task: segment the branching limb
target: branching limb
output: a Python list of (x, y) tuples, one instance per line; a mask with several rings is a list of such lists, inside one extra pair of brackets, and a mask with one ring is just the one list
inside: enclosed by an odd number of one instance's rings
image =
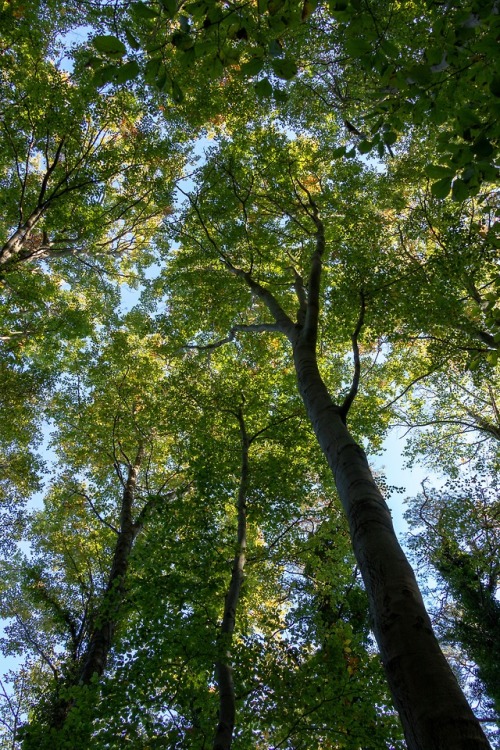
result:
[(250, 445), (259, 437), (266, 432), (274, 427), (286, 422), (299, 416), (303, 412), (297, 411), (280, 419), (273, 421), (268, 424), (263, 428), (254, 433), (248, 440)]
[(267, 323), (261, 323), (259, 324), (242, 324), (233, 326), (226, 337), (210, 344), (204, 345), (187, 344), (183, 348), (187, 349), (206, 350), (211, 350), (232, 342), (238, 332), (267, 332), (271, 331), (280, 333), (281, 329), (277, 324)]
[(299, 303), (299, 307), (297, 313), (297, 322), (299, 326), (304, 326), (306, 320), (307, 308), (307, 296), (302, 276), (297, 271), (294, 267), (290, 267), (294, 277), (294, 289)]
[(365, 311), (366, 307), (364, 294), (362, 289), (360, 293), (361, 303), (361, 307), (356, 327), (351, 337), (354, 362), (354, 373), (350, 389), (340, 408), (340, 413), (344, 422), (351, 406), (358, 392), (361, 370), (360, 353), (359, 351), (358, 338), (364, 323)]
[(97, 510), (95, 506), (90, 498), (87, 494), (82, 491), (74, 491), (72, 494), (78, 495), (82, 497), (86, 500), (90, 507), (93, 513), (100, 522), (107, 527), (116, 534), (120, 533), (115, 527), (104, 519)]
[(294, 327), (293, 322), (283, 309), (273, 294), (260, 284), (253, 279), (250, 273), (235, 267), (228, 259), (224, 259), (223, 262), (227, 269), (234, 275), (243, 279), (255, 295), (262, 301), (276, 321), (276, 328), (274, 329), (283, 333), (290, 339), (293, 335)]
[(160, 501), (167, 501), (176, 496), (183, 495), (193, 483), (188, 483), (188, 484), (180, 488), (173, 489), (166, 493), (151, 495), (142, 508), (134, 522), (134, 530), (138, 533), (143, 529), (147, 516)]
[(26, 642), (30, 644), (34, 650), (47, 665), (52, 672), (56, 682), (59, 681), (59, 671), (45, 651), (40, 645), (18, 613), (16, 612), (14, 616), (17, 623), (19, 625), (25, 636)]
[[(292, 321), (283, 309), (273, 294), (255, 280), (252, 276), (250, 271), (246, 271), (235, 266), (224, 252), (212, 235), (202, 215), (197, 198), (190, 195), (181, 190), (181, 191), (188, 199), (195, 212), (207, 240), (216, 253), (220, 261), (230, 273), (244, 280), (255, 296), (259, 298), (267, 308), (276, 322), (276, 328), (270, 329), (283, 332), (290, 340), (294, 337), (295, 329)], [(224, 343), (228, 343), (227, 339)]]
[(380, 408), (379, 411), (383, 411), (391, 407), (395, 403), (399, 400), (412, 388), (420, 381), (430, 376), (440, 368), (441, 364), (440, 364), (433, 367), (429, 370), (421, 375), (412, 380), (408, 386), (404, 388), (402, 392), (389, 402)]
[(312, 218), (316, 226), (316, 246), (311, 261), (311, 268), (308, 281), (308, 297), (307, 306), (303, 330), (303, 335), (305, 339), (314, 344), (316, 343), (317, 337), (320, 303), (320, 287), (322, 268), (322, 260), (325, 250), (325, 236), (324, 225), (319, 215), (318, 207), (307, 188), (299, 182), (300, 187), (306, 192), (312, 212)]
[(498, 424), (500, 427), (500, 412), (494, 396), (493, 390), (491, 384), (488, 384), (488, 390), (491, 400), (491, 404)]

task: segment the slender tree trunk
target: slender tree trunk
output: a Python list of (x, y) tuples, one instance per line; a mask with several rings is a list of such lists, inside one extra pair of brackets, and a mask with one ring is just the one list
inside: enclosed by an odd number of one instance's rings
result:
[(403, 726), (409, 750), (484, 750), (490, 746), (437, 642), (413, 572), (397, 540), (389, 509), (371, 474), (365, 454), (350, 434), (344, 422), (341, 408), (333, 402), (318, 370), (314, 343), (306, 343), (300, 335), (295, 339), (294, 358), (299, 389), (315, 433), (332, 471), (343, 507), (348, 520), (353, 547), (368, 594), (374, 630), (389, 683)]
[(219, 693), (219, 710), (218, 723), (214, 740), (213, 750), (227, 750), (231, 747), (235, 722), (235, 694), (232, 674), (231, 657), (230, 649), (235, 625), (236, 612), (243, 580), (243, 572), (246, 559), (246, 505), (249, 482), (249, 448), (250, 442), (247, 436), (241, 409), (238, 415), (241, 438), (241, 468), (237, 507), (238, 522), (237, 537), (237, 549), (233, 563), (231, 578), (225, 600), (224, 612), (218, 640), (219, 652), (215, 670)]
[[(141, 526), (133, 521), (133, 509), (138, 476), (144, 453), (143, 446), (139, 446), (134, 463), (130, 465), (122, 497), (119, 532), (113, 555), (111, 568), (102, 602), (88, 646), (80, 662), (81, 666), (75, 677), (75, 685), (85, 686), (90, 684), (94, 674), (101, 678), (106, 667), (107, 660), (113, 641), (125, 592), (125, 583), (129, 560), (133, 545)], [(74, 701), (63, 700), (54, 707), (52, 726), (58, 730), (62, 730)]]
[(102, 614), (98, 614), (98, 623), (92, 634), (79, 679), (79, 683), (84, 685), (89, 684), (94, 674), (101, 676), (104, 672), (118, 622), (120, 609), (125, 595), (125, 581), (129, 563), (130, 554), (136, 537), (140, 529), (133, 521), (133, 509), (137, 479), (144, 452), (142, 445), (138, 451), (134, 464), (129, 467), (127, 479), (123, 493), (119, 533), (113, 556), (112, 565), (101, 609)]

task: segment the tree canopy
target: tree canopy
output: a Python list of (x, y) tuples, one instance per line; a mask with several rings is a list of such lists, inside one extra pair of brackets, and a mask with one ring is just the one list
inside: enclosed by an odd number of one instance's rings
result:
[[(127, 3), (10, 0), (0, 7), (0, 180), (2, 189), (0, 239), (0, 481), (3, 653), (14, 661), (0, 688), (0, 744), (6, 750), (99, 748), (251, 750), (487, 748), (498, 745), (499, 523), (497, 502), (500, 420), (496, 391), (500, 348), (498, 178), (500, 69), (496, 53), (499, 19), (497, 2), (395, 2), (376, 7), (367, 0), (142, 1)], [(395, 489), (369, 468), (391, 430), (405, 428), (409, 464), (422, 463), (448, 480), (441, 490), (434, 480), (408, 488), (409, 549), (422, 590), (393, 527), (388, 501)]]

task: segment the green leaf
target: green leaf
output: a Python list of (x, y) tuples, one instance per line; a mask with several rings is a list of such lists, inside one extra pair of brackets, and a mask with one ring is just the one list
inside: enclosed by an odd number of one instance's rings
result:
[(357, 58), (365, 55), (371, 53), (372, 49), (372, 44), (369, 42), (361, 38), (351, 38), (347, 40), (345, 45), (346, 51), (349, 56)]
[(466, 200), (469, 196), (469, 189), (467, 184), (460, 178), (456, 178), (453, 182), (452, 189), (452, 195), (453, 199), (460, 202)]
[(273, 88), (273, 97), (275, 101), (280, 103), (284, 103), (288, 101), (289, 97), (288, 93), (284, 90), (277, 88)]
[(273, 89), (271, 84), (268, 78), (266, 77), (255, 84), (254, 87), (255, 91), (259, 97), (269, 97), (273, 94)]
[(436, 164), (430, 164), (425, 167), (425, 174), (429, 177), (435, 179), (442, 179), (447, 177), (451, 180), (454, 174), (454, 170), (452, 168)]
[(365, 139), (360, 142), (357, 147), (359, 153), (361, 154), (365, 154), (371, 151), (373, 144), (371, 141)]
[(283, 53), (283, 48), (281, 43), (277, 39), (273, 39), (269, 44), (269, 52), (272, 57), (280, 57)]
[(129, 29), (125, 27), (125, 35), (128, 43), (132, 49), (137, 51), (141, 48), (140, 44)]
[(130, 7), (134, 15), (138, 18), (145, 20), (150, 20), (155, 19), (159, 16), (159, 12), (155, 9), (148, 5), (142, 2), (132, 2)]
[(275, 15), (283, 8), (285, 4), (285, 0), (268, 0), (267, 9), (270, 15)]
[(90, 68), (96, 70), (100, 67), (101, 67), (103, 61), (101, 57), (100, 57), (93, 56), (89, 57), (85, 64), (85, 67)]
[(489, 85), (490, 92), (496, 97), (500, 97), (500, 75), (499, 77), (498, 75), (493, 77)]
[(172, 35), (171, 42), (174, 47), (184, 51), (189, 49), (194, 46), (194, 41), (193, 37), (189, 34), (182, 31), (177, 31)]
[(411, 67), (408, 71), (408, 77), (419, 84), (426, 85), (431, 82), (432, 76), (432, 72), (429, 66), (425, 65), (416, 65)]
[(388, 56), (396, 59), (399, 57), (400, 53), (399, 47), (394, 43), (386, 39), (382, 41), (381, 47), (384, 53)]
[(160, 68), (160, 66), (162, 63), (162, 59), (158, 57), (151, 58), (146, 64), (144, 75), (145, 80), (147, 83), (154, 84)]
[(352, 14), (352, 10), (349, 6), (349, 2), (346, 0), (328, 0), (328, 6), (331, 13), (334, 17), (340, 20), (348, 20)]
[(397, 141), (398, 137), (396, 132), (390, 130), (383, 133), (383, 140), (385, 144), (389, 146), (392, 145)]
[(106, 65), (96, 71), (93, 80), (95, 85), (101, 86), (114, 81), (116, 75), (119, 69), (116, 65)]
[(476, 113), (469, 107), (462, 107), (457, 111), (456, 116), (460, 124), (464, 128), (473, 128), (481, 126), (481, 122)]
[(472, 152), (480, 157), (486, 157), (491, 156), (494, 152), (494, 148), (490, 141), (486, 137), (482, 136), (475, 141), (471, 148)]
[(167, 72), (164, 65), (162, 65), (158, 73), (158, 75), (155, 81), (156, 88), (160, 91), (165, 91), (168, 79)]
[(169, 19), (173, 19), (176, 14), (178, 9), (176, 0), (160, 0), (161, 5)]
[(283, 59), (277, 59), (272, 61), (272, 67), (277, 76), (285, 80), (290, 80), (297, 74), (298, 70), (297, 66), (295, 62), (289, 58)]
[(176, 80), (172, 80), (172, 97), (175, 103), (179, 104), (183, 102), (185, 97), (183, 92)]
[(262, 58), (255, 57), (250, 60), (246, 62), (241, 65), (241, 73), (245, 76), (253, 76), (258, 74), (262, 70), (264, 63)]
[(115, 78), (116, 83), (121, 84), (133, 79), (137, 77), (140, 71), (138, 63), (134, 60), (132, 60), (123, 65), (119, 67), (117, 72)]
[(449, 193), (451, 189), (451, 177), (446, 177), (439, 180), (431, 185), (431, 192), (434, 197), (442, 199), (446, 198)]
[(109, 35), (101, 35), (93, 38), (92, 43), (95, 48), (100, 52), (109, 56), (123, 56), (126, 52), (126, 47), (120, 40), (113, 36)]

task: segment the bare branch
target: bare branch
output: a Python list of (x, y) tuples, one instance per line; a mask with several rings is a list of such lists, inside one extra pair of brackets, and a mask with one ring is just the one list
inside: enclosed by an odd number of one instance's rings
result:
[(408, 386), (404, 388), (402, 392), (399, 394), (392, 400), (380, 408), (379, 411), (385, 410), (391, 407), (395, 402), (399, 400), (415, 385), (420, 381), (428, 377), (439, 369), (442, 363), (441, 363), (429, 369), (430, 370), (414, 379)]
[(277, 420), (273, 421), (269, 423), (263, 428), (259, 430), (248, 438), (249, 446), (253, 442), (259, 437), (266, 432), (274, 427), (299, 416), (302, 412), (298, 411), (297, 412)]
[(116, 534), (119, 534), (119, 531), (111, 524), (104, 519), (97, 510), (94, 505), (92, 501), (88, 495), (82, 491), (77, 490), (72, 493), (80, 496), (84, 498), (88, 503), (92, 511), (99, 521), (106, 526)]

